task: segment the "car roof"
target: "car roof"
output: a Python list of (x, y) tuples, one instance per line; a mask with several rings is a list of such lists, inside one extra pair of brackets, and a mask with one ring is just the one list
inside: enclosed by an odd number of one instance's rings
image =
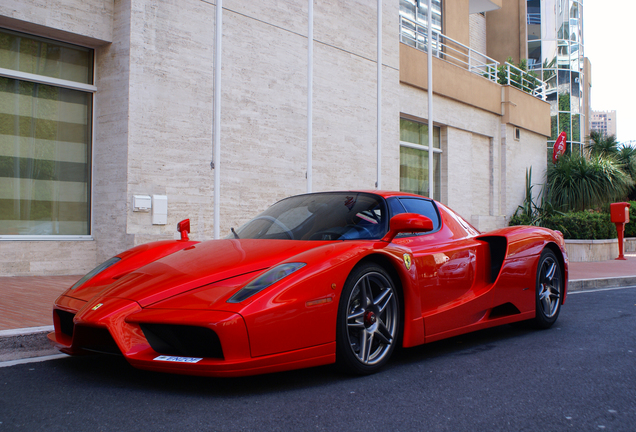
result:
[(351, 192), (366, 193), (378, 195), (387, 198), (395, 196), (399, 196), (401, 197), (406, 196), (429, 199), (429, 198), (424, 196), (406, 192), (399, 191), (381, 190), (354, 190), (345, 192)]

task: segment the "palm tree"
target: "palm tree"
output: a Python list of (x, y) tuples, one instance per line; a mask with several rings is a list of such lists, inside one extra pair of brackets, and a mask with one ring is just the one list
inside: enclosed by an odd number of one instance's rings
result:
[(599, 131), (592, 131), (588, 139), (587, 148), (591, 155), (595, 155), (609, 157), (615, 157), (619, 151), (618, 146), (619, 145), (615, 135), (606, 135)]
[[(626, 174), (630, 176), (632, 180), (636, 183), (636, 148), (623, 144), (618, 150), (616, 158), (622, 169)], [(629, 200), (636, 200), (636, 186), (631, 189), (629, 193)]]
[(561, 157), (556, 164), (548, 167), (547, 178), (547, 188), (550, 194), (551, 203), (559, 211), (581, 211), (587, 209), (600, 207), (605, 203), (624, 199), (634, 186), (634, 182), (630, 176), (621, 170), (614, 157), (606, 157), (596, 154), (587, 158), (583, 155), (577, 154), (566, 154)]

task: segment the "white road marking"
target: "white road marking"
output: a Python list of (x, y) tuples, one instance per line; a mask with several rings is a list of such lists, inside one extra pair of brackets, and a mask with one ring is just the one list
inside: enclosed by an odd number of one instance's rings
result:
[(32, 363), (58, 359), (62, 358), (69, 357), (68, 355), (64, 354), (57, 354), (53, 355), (37, 357), (22, 359), (8, 361), (0, 362), (0, 368), (5, 367), (13, 366), (15, 365)]

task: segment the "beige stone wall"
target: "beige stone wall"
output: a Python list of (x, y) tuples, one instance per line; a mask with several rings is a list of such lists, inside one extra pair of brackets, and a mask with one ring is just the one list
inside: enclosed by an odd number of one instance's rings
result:
[(547, 165), (547, 158), (546, 137), (523, 129), (520, 130), (520, 140), (515, 140), (515, 125), (504, 125), (501, 146), (504, 159), (503, 164), (501, 188), (502, 188), (502, 204), (503, 214), (509, 219), (514, 213), (518, 206), (522, 204), (525, 197), (525, 187), (526, 169), (532, 168), (533, 195), (536, 201), (539, 197), (542, 185), (546, 182), (545, 176)]
[(0, 26), (16, 30), (73, 43), (94, 47), (99, 46), (112, 41), (113, 33), (113, 18), (115, 1), (111, 0), (67, 0), (54, 2), (46, 0), (3, 0), (0, 4)]
[(550, 104), (535, 97), (523, 91), (506, 84), (503, 88), (503, 102), (502, 106), (503, 114), (503, 123), (514, 125), (544, 136), (549, 137), (551, 132), (550, 115)]
[[(482, 110), (486, 110), (496, 114), (501, 113), (501, 102), (500, 85), (447, 61), (433, 57), (433, 83), (434, 93), (455, 100)], [(428, 88), (427, 63), (427, 57), (426, 53), (405, 44), (400, 44), (400, 82), (424, 90)]]
[[(505, 222), (500, 204), (501, 183), (500, 138), (500, 116), (485, 110), (481, 110), (448, 98), (435, 95), (433, 109), (435, 125), (442, 127), (442, 201), (451, 207), (481, 230), (486, 231), (503, 226)], [(400, 86), (400, 112), (427, 122), (428, 110), (426, 92), (404, 84)]]
[(486, 25), (486, 19), (484, 15), (478, 13), (476, 14), (469, 14), (469, 39), (470, 43), (469, 46), (473, 49), (483, 54), (487, 54)]
[[(142, 0), (131, 0), (130, 21), (129, 82), (122, 87), (128, 89), (127, 175), (125, 200), (119, 199), (118, 207), (123, 206), (125, 210), (125, 234), (133, 237), (133, 244), (143, 243), (152, 239), (173, 238), (177, 221), (190, 217), (194, 238), (201, 239), (211, 232), (213, 181), (213, 172), (210, 166), (212, 155), (212, 132), (214, 65), (214, 5), (196, 0), (177, 0), (157, 2)], [(152, 225), (151, 213), (132, 212), (132, 199), (135, 194), (168, 195), (168, 221), (166, 225)]]
[[(131, 26), (130, 112), (128, 146), (127, 234), (134, 236), (134, 244), (173, 236), (175, 223), (186, 216), (191, 218), (194, 239), (208, 239), (212, 237), (214, 174), (209, 165), (212, 152), (213, 50), (213, 4), (197, 1), (153, 4), (133, 0)], [(241, 1), (224, 1), (220, 181), (222, 235), (281, 198), (306, 191), (307, 36), (306, 1), (271, 1), (257, 12)], [(353, 188), (374, 189), (376, 179), (376, 36), (377, 11), (364, 1), (342, 3), (316, 3), (314, 9), (313, 186), (314, 191)], [(383, 36), (383, 177), (385, 187), (397, 188), (399, 163), (397, 99), (398, 27), (392, 18), (398, 15), (397, 3), (386, 1), (384, 5)], [(133, 194), (167, 194), (169, 205), (168, 225), (152, 226), (150, 213), (133, 213), (130, 204)], [(179, 81), (170, 78), (179, 72)]]
[(0, 241), (0, 276), (7, 276), (65, 275), (74, 275), (86, 273), (96, 266), (97, 246), (95, 241), (52, 241)]
[(469, 0), (454, 0), (450, 6), (450, 2), (443, 2), (443, 19), (442, 32), (451, 38), (465, 45), (469, 45), (470, 41), (469, 34)]
[[(220, 185), (214, 185), (214, 172), (210, 167), (213, 149), (214, 1), (191, 0), (140, 0), (96, 1), (65, 0), (58, 10), (40, 0), (7, 1), (0, 6), (5, 22), (23, 23), (35, 33), (96, 47), (96, 83), (93, 155), (93, 241), (0, 242), (0, 270), (4, 274), (75, 274), (85, 272), (99, 262), (134, 245), (175, 236), (175, 223), (189, 216), (194, 240), (213, 237), (213, 188), (220, 187), (222, 235), (281, 198), (306, 191), (307, 75), (307, 2), (303, 0), (264, 0), (258, 7), (236, 0), (224, 1), (222, 81)], [(355, 188), (374, 189), (376, 180), (377, 130), (376, 36), (377, 14), (374, 3), (355, 1), (314, 3), (313, 191)], [(501, 225), (522, 194), (526, 163), (545, 164), (545, 138), (541, 141), (534, 132), (524, 133), (521, 147), (511, 142), (512, 126), (501, 128), (501, 87), (439, 59), (435, 66), (435, 121), (442, 129), (442, 200), (484, 231)], [(398, 1), (383, 1), (382, 134), (382, 189), (399, 189), (399, 113), (427, 120), (427, 100), (420, 72), (425, 55), (409, 52), (416, 63), (407, 86), (401, 69), (405, 48), (399, 42)], [(136, 194), (159, 194), (168, 196), (168, 224), (152, 226), (150, 213), (132, 212), (132, 197)], [(454, 38), (468, 44), (468, 15), (446, 15), (450, 21), (445, 24)], [(462, 0), (458, 10), (468, 9), (468, 0)]]
[(114, 42), (96, 50), (96, 86), (98, 90), (95, 96), (94, 139), (93, 146), (93, 188), (92, 192), (93, 224), (92, 234), (97, 244), (97, 262), (101, 262), (133, 245), (133, 238), (127, 234), (127, 204), (129, 121), (130, 111), (130, 35), (131, 27), (130, 16), (131, 4), (130, 0), (118, 1), (114, 13)]
[(502, 63), (506, 61), (508, 57), (512, 57), (513, 60), (517, 65), (521, 59), (527, 59), (527, 47), (526, 40), (527, 36), (526, 17), (526, 0), (503, 0), (501, 9), (491, 11), (486, 13), (487, 25), (487, 55)]

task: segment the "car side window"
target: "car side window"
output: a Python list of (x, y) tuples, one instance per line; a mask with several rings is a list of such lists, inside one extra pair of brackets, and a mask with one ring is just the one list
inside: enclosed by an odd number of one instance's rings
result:
[[(430, 232), (434, 232), (439, 229), (441, 224), (438, 211), (432, 200), (406, 197), (391, 199), (387, 200), (391, 209), (392, 216), (398, 214), (407, 212), (420, 214), (429, 218), (430, 218), (433, 223), (433, 230)], [(404, 237), (417, 235), (413, 233), (401, 233), (396, 237)], [(429, 234), (427, 233), (421, 233), (424, 234)]]

